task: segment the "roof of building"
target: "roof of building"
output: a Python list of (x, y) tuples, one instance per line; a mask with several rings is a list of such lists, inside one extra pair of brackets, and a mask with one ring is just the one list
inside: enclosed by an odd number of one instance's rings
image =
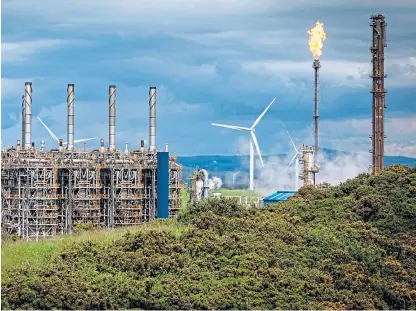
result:
[(268, 196), (263, 199), (263, 201), (286, 201), (289, 197), (293, 196), (296, 192), (297, 191), (277, 191), (277, 192)]

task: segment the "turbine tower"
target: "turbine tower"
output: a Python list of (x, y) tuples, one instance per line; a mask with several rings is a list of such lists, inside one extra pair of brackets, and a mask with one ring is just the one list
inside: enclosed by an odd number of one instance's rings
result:
[(264, 164), (263, 161), (257, 140), (254, 131), (255, 133), (255, 127), (273, 103), (274, 102), (276, 98), (274, 98), (269, 104), (260, 116), (258, 117), (250, 128), (231, 125), (228, 125), (212, 123), (212, 125), (241, 131), (241, 130), (245, 131), (249, 131), (251, 136), (250, 141), (250, 177), (249, 188), (250, 190), (254, 190), (254, 148), (253, 144), (255, 145), (257, 153), (260, 159), (262, 165), (264, 168)]
[[(59, 146), (59, 141), (58, 137), (54, 135), (54, 134), (44, 122), (38, 117), (37, 118), (40, 122), (43, 125), (50, 135), (58, 144)], [(94, 137), (92, 138), (88, 138), (76, 140), (72, 141), (75, 143), (73, 144), (77, 143), (92, 140), (97, 139)], [(64, 142), (63, 145), (67, 145), (68, 143), (69, 142)]]
[(294, 160), (296, 160), (295, 165), (295, 186), (294, 184), (295, 189), (293, 190), (297, 191), (299, 188), (299, 174), (300, 176), (299, 167), (299, 156), (303, 155), (302, 154), (302, 153), (298, 151), (292, 138), (284, 124), (283, 125), (291, 141), (293, 147), (295, 151), (295, 154), (288, 165), (286, 169), (286, 172), (292, 164)]

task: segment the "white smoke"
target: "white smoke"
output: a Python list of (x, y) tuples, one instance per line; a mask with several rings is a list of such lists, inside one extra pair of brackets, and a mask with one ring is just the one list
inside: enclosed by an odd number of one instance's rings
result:
[[(266, 159), (263, 158), (264, 164), (262, 168), (258, 155), (255, 153), (255, 185), (256, 193), (265, 196), (269, 195), (279, 190), (295, 190), (295, 160), (288, 169), (288, 165), (295, 153), (290, 151), (283, 159), (276, 156), (271, 156)], [(361, 173), (367, 173), (371, 162), (371, 155), (367, 153), (356, 153), (352, 154), (340, 153), (330, 157), (320, 153), (318, 158), (316, 159), (316, 163), (319, 167), (319, 172), (316, 176), (316, 183), (328, 182), (332, 185), (336, 185), (356, 176)], [(249, 167), (248, 161), (242, 161), (241, 166), (242, 170), (248, 171)], [(241, 147), (242, 151), (247, 149), (248, 140), (244, 140), (240, 139), (239, 142), (246, 145)], [(301, 187), (304, 181), (298, 179), (298, 186)], [(302, 172), (302, 164), (299, 164), (299, 172)]]
[(220, 177), (216, 176), (214, 176), (208, 180), (208, 185), (209, 189), (216, 189), (214, 190), (220, 189), (223, 183)]

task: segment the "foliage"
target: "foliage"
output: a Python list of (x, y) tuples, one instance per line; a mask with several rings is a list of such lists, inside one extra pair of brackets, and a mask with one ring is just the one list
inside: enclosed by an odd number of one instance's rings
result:
[[(8, 277), (2, 280), (2, 307), (6, 309), (230, 309), (416, 309), (416, 303), (416, 198), (416, 170), (401, 166), (391, 166), (375, 176), (363, 174), (329, 190), (319, 190), (304, 186), (290, 201), (262, 209), (244, 208), (231, 199), (214, 198), (186, 207), (175, 220), (159, 221), (125, 231), (112, 231), (112, 238), (100, 239), (92, 237), (104, 234), (90, 232), (64, 244), (57, 241), (47, 241), (60, 247), (49, 252), (48, 256), (35, 253), (36, 258), (45, 258), (39, 266), (18, 262), (13, 266), (2, 267)], [(23, 245), (40, 245), (33, 243), (10, 243), (3, 250), (2, 258)]]

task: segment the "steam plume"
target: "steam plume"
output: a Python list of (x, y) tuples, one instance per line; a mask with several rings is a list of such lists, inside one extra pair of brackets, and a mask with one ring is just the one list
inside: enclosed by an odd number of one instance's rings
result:
[[(332, 185), (336, 185), (356, 176), (361, 173), (368, 173), (368, 168), (371, 163), (371, 155), (367, 153), (338, 153), (332, 156), (328, 156), (322, 151), (319, 156), (320, 170), (316, 177), (316, 183), (327, 182)], [(292, 165), (287, 171), (287, 166), (293, 155), (292, 151), (283, 157), (279, 156), (273, 156), (265, 157), (263, 168), (257, 160), (255, 163), (255, 192), (260, 195), (265, 196), (269, 195), (279, 190), (294, 190), (295, 184), (295, 165)], [(247, 149), (245, 140), (241, 139), (236, 143), (240, 145), (240, 156)], [(248, 161), (242, 161), (240, 170), (244, 172), (248, 172)], [(304, 184), (300, 179), (299, 185)]]
[(214, 176), (210, 179), (208, 181), (208, 185), (210, 189), (220, 189), (223, 183), (220, 177)]
[(322, 54), (323, 43), (326, 39), (326, 34), (324, 30), (324, 24), (318, 21), (317, 21), (314, 27), (307, 31), (309, 35), (309, 49), (315, 59), (319, 59)]

